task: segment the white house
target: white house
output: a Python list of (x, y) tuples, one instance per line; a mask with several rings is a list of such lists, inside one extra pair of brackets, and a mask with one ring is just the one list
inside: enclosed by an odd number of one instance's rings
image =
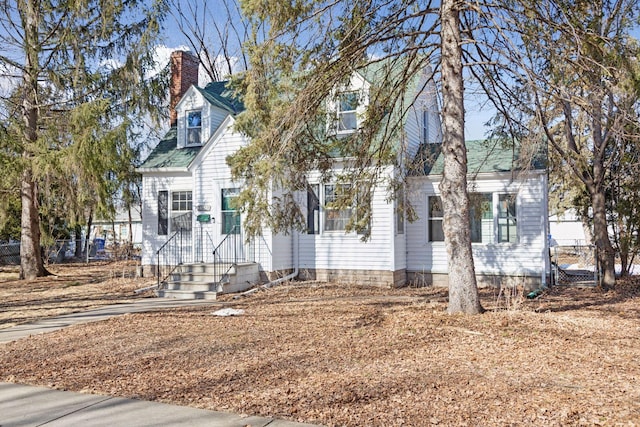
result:
[[(357, 233), (345, 232), (345, 224), (356, 209), (338, 211), (327, 206), (342, 184), (334, 181), (323, 182), (319, 173), (309, 173), (309, 193), (299, 195), (301, 208), (307, 212), (307, 231), (281, 235), (265, 230), (262, 236), (247, 242), (237, 237), (242, 235), (242, 215), (235, 211), (231, 202), (243, 185), (232, 180), (226, 157), (247, 142), (247, 138), (234, 130), (235, 117), (244, 109), (220, 81), (202, 88), (197, 86), (190, 56), (182, 51), (172, 55), (175, 114), (173, 126), (139, 169), (143, 177), (143, 232), (142, 263), (148, 270), (162, 264), (211, 264), (217, 259), (229, 260), (233, 252), (233, 262), (255, 265), (260, 276), (244, 276), (232, 290), (238, 290), (259, 279), (268, 280), (283, 276), (367, 283), (379, 285), (430, 284), (446, 285), (447, 262), (442, 233), (442, 211), (440, 207), (438, 184), (441, 178), (442, 164), (439, 154), (441, 135), (435, 88), (427, 83), (427, 74), (415, 81), (411, 108), (402, 123), (402, 145), (405, 155), (419, 157), (427, 151), (433, 155), (408, 180), (405, 196), (417, 213), (417, 221), (409, 222), (398, 212), (396, 200), (389, 200), (387, 187), (382, 185), (373, 189), (370, 239), (363, 241)], [(506, 277), (516, 277), (534, 287), (545, 282), (550, 270), (548, 257), (547, 184), (544, 166), (537, 164), (520, 169), (512, 150), (490, 143), (470, 142), (468, 146), (470, 187), (474, 209), (472, 223), (473, 247), (477, 275), (482, 283), (499, 283)], [(375, 74), (369, 70), (355, 71), (349, 87), (337, 94), (335, 104), (339, 132), (356, 132), (361, 110), (366, 108), (368, 88), (376, 84)], [(392, 165), (385, 170), (389, 177), (399, 173)], [(343, 166), (336, 160), (335, 169)]]

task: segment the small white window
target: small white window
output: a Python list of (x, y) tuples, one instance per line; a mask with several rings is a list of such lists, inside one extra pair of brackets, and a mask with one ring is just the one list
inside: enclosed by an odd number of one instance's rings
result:
[(345, 230), (347, 225), (353, 214), (353, 209), (351, 205), (338, 207), (342, 197), (349, 192), (349, 185), (347, 184), (324, 185), (324, 231), (338, 231)]
[(515, 194), (499, 194), (498, 209), (498, 216), (497, 220), (498, 226), (498, 242), (517, 243), (517, 227), (516, 204), (516, 198)]
[(441, 198), (438, 196), (430, 196), (428, 199), (428, 236), (430, 242), (444, 242), (443, 221), (443, 208)]
[(426, 144), (427, 143), (429, 143), (429, 112), (426, 108), (422, 113), (422, 142)]
[(357, 130), (357, 115), (356, 111), (358, 107), (359, 100), (358, 92), (345, 92), (339, 94), (338, 101), (338, 132), (349, 132)]
[(192, 229), (192, 191), (175, 191), (177, 192), (172, 192), (171, 197), (172, 202), (171, 207), (171, 226), (172, 231), (188, 231)]
[(200, 110), (187, 112), (187, 126), (186, 145), (201, 145), (201, 131), (202, 115)]

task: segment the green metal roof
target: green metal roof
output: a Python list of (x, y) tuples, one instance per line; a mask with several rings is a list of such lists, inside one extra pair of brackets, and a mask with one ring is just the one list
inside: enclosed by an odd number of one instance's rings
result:
[[(179, 149), (177, 147), (177, 127), (173, 126), (153, 150), (148, 157), (140, 167), (140, 169), (157, 169), (180, 168), (187, 168), (203, 146), (184, 147)], [(244, 110), (242, 102), (234, 96), (232, 92), (227, 87), (227, 81), (209, 83), (205, 88), (194, 86), (195, 89), (199, 91), (207, 102), (233, 115), (237, 114)]]
[(232, 92), (227, 86), (229, 81), (222, 81), (220, 82), (212, 82), (207, 84), (205, 88), (195, 87), (209, 103), (234, 115), (244, 111), (244, 106), (241, 100), (237, 99)]
[(191, 162), (196, 156), (202, 147), (201, 146), (193, 147), (186, 147), (181, 149), (177, 149), (177, 127), (173, 126), (153, 150), (141, 166), (140, 169), (184, 168), (188, 167)]
[[(500, 172), (506, 172), (518, 170), (531, 169), (544, 170), (545, 166), (544, 155), (538, 155), (533, 158), (530, 165), (522, 164), (519, 147), (494, 140), (473, 140), (466, 141), (467, 161), (468, 174)], [(416, 160), (418, 174), (431, 175), (442, 175), (444, 168), (444, 162), (440, 144), (424, 144), (418, 154)]]

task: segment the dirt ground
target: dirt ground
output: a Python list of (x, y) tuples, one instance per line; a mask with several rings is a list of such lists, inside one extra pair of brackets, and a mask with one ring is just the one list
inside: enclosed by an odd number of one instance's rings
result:
[(18, 280), (19, 270), (17, 266), (0, 266), (0, 329), (43, 318), (76, 312), (108, 304), (131, 301), (136, 298), (149, 297), (149, 292), (137, 295), (133, 291), (154, 283), (152, 278), (136, 278), (135, 272), (137, 263), (133, 261), (110, 262), (100, 261), (87, 264), (81, 263), (51, 264), (46, 267), (53, 275), (26, 282)]
[[(331, 426), (519, 425), (554, 426), (640, 426), (640, 285), (631, 280), (606, 293), (590, 289), (556, 288), (531, 301), (519, 293), (482, 289), (482, 304), (489, 311), (476, 317), (446, 314), (446, 292), (441, 289), (387, 289), (340, 284), (298, 283), (261, 291), (244, 298), (223, 297), (229, 307), (244, 310), (243, 314), (231, 317), (214, 316), (215, 307), (184, 308), (161, 312), (128, 315), (0, 345), (0, 380), (145, 399), (246, 414), (270, 416)], [(4, 282), (0, 281), (3, 305), (7, 303)], [(40, 295), (32, 300), (43, 306), (49, 305)], [(72, 291), (84, 288), (80, 284), (63, 288)]]

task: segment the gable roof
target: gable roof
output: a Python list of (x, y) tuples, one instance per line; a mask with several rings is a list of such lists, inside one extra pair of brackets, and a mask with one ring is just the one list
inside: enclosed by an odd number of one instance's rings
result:
[[(177, 143), (177, 126), (172, 126), (138, 169), (140, 172), (147, 172), (153, 170), (186, 170), (203, 146), (191, 146), (178, 148)], [(241, 100), (234, 96), (233, 92), (227, 88), (228, 81), (208, 83), (203, 89), (197, 86), (192, 87), (201, 93), (204, 99), (212, 105), (234, 116), (238, 114), (244, 110), (244, 106)]]
[(209, 83), (203, 88), (194, 86), (203, 96), (209, 103), (234, 115), (238, 114), (244, 110), (244, 106), (241, 100), (234, 95), (233, 91), (228, 88), (228, 81), (222, 81), (218, 82), (213, 82)]
[[(473, 140), (465, 142), (467, 154), (467, 168), (469, 174), (507, 172), (529, 169), (538, 170), (544, 170), (546, 166), (543, 154), (538, 154), (530, 161), (530, 165), (521, 164), (526, 160), (520, 158), (520, 149), (518, 145), (509, 145), (496, 140)], [(415, 175), (441, 175), (444, 170), (444, 159), (441, 150), (441, 144), (423, 144), (414, 161), (416, 166)]]

